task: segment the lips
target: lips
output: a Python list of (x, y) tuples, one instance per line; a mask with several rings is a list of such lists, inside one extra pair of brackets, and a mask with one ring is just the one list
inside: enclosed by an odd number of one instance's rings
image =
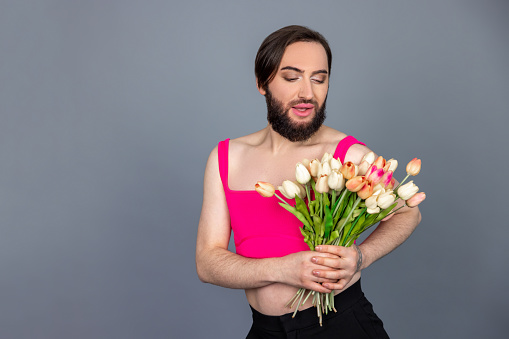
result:
[(303, 117), (305, 117), (312, 113), (313, 109), (314, 109), (314, 105), (312, 104), (301, 103), (292, 107), (292, 111), (295, 115)]

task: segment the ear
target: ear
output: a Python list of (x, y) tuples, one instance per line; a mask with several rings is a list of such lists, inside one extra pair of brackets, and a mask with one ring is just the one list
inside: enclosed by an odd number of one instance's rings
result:
[(264, 97), (266, 94), (266, 90), (260, 87), (259, 84), (258, 79), (256, 79), (256, 84), (257, 88), (261, 95), (262, 94)]

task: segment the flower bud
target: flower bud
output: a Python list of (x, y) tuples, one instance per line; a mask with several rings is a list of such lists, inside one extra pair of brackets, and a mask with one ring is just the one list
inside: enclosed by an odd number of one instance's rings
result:
[(383, 193), (382, 193), (378, 196), (377, 201), (378, 206), (382, 209), (385, 209), (391, 206), (394, 202), (396, 197), (393, 191), (387, 191)]
[(327, 193), (329, 190), (328, 180), (328, 176), (326, 175), (321, 175), (318, 179), (316, 183), (315, 188), (318, 193)]
[(369, 209), (373, 209), (377, 207), (378, 207), (377, 200), (378, 195), (375, 195), (375, 193), (365, 200), (366, 207)]
[(329, 163), (330, 162), (324, 162), (326, 163), (322, 163), (320, 169), (318, 173), (318, 176), (327, 175), (327, 176), (331, 174), (331, 167)]
[(384, 167), (386, 163), (385, 159), (381, 156), (379, 156), (372, 165), (377, 166), (377, 168), (384, 168)]
[(424, 192), (421, 192), (417, 193), (412, 197), (406, 201), (406, 205), (409, 207), (414, 207), (418, 205), (423, 201), (425, 200), (426, 196)]
[(310, 172), (311, 176), (316, 177), (317, 177), (319, 171), (321, 166), (320, 161), (319, 163), (318, 159), (313, 159), (310, 163)]
[(364, 160), (365, 161), (370, 165), (375, 161), (375, 156), (374, 152), (370, 151), (371, 152), (366, 153), (362, 159), (361, 164)]
[(301, 184), (305, 184), (310, 181), (311, 177), (311, 176), (307, 168), (301, 163), (297, 163), (296, 168), (296, 177), (297, 181)]
[(366, 174), (370, 166), (370, 164), (366, 161), (365, 160), (361, 162), (361, 163), (358, 167), (358, 175), (362, 176)]
[(380, 208), (378, 206), (375, 208), (369, 208), (365, 211), (369, 214), (376, 214), (380, 212)]
[(301, 186), (289, 180), (285, 180), (282, 184), (283, 185), (278, 187), (279, 190), (286, 198), (290, 199), (294, 199), (296, 195), (302, 198), (305, 196), (302, 193)]
[(301, 163), (305, 166), (308, 171), (310, 171), (310, 160), (306, 158), (304, 158)]
[(385, 187), (387, 187), (390, 183), (393, 177), (393, 172), (390, 170), (388, 170), (382, 177), (380, 183)]
[(275, 191), (275, 189), (273, 185), (269, 183), (260, 181), (258, 181), (255, 185), (255, 189), (258, 193), (264, 197), (271, 197), (274, 195)]
[(363, 176), (356, 176), (358, 177), (354, 177), (348, 180), (345, 185), (348, 190), (352, 192), (356, 192), (360, 190), (364, 185), (366, 182), (366, 178)]
[(380, 168), (375, 171), (372, 172), (367, 179), (369, 181), (373, 183), (373, 185), (377, 185), (381, 180), (384, 174), (384, 172), (382, 168)]
[(396, 159), (392, 159), (391, 157), (391, 159), (387, 161), (385, 166), (384, 169), (385, 172), (390, 171), (394, 172), (397, 169), (398, 165), (398, 161)]
[(355, 165), (351, 162), (345, 162), (341, 167), (340, 171), (343, 175), (343, 177), (347, 180), (352, 179), (354, 176), (355, 178), (355, 171), (356, 173)]
[(402, 200), (407, 200), (409, 199), (417, 193), (419, 188), (412, 182), (414, 181), (411, 181), (406, 184), (403, 185), (398, 188), (397, 192), (399, 196)]
[(366, 199), (370, 197), (373, 193), (373, 185), (371, 182), (367, 181), (366, 181), (364, 185), (357, 193), (358, 196), (362, 199)]
[(407, 174), (414, 176), (415, 176), (420, 172), (421, 166), (421, 160), (416, 158), (413, 158), (407, 165), (406, 170)]
[(341, 166), (341, 163), (339, 159), (332, 158), (330, 161), (330, 166), (332, 170), (339, 170)]
[(392, 189), (394, 188), (395, 184), (396, 181), (394, 177), (392, 177), (389, 183), (385, 188), (388, 189)]
[(333, 170), (328, 178), (328, 184), (330, 188), (330, 189), (338, 191), (344, 188), (344, 181), (343, 176), (339, 171), (335, 170)]
[(330, 161), (333, 157), (333, 155), (329, 153), (326, 152), (323, 156), (321, 162), (322, 164), (327, 163), (331, 162)]

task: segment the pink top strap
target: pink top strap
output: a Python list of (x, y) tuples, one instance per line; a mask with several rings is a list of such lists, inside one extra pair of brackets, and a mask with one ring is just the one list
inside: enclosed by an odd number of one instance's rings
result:
[(350, 147), (354, 144), (360, 144), (365, 146), (365, 144), (359, 141), (355, 138), (352, 136), (348, 136), (344, 138), (338, 143), (338, 144), (334, 154), (333, 157), (336, 158), (340, 158), (341, 163), (344, 163), (344, 161), (346, 154)]
[(228, 189), (229, 191), (228, 182), (228, 160), (229, 142), (229, 138), (225, 140), (218, 143), (218, 152), (219, 170), (221, 179), (225, 193)]

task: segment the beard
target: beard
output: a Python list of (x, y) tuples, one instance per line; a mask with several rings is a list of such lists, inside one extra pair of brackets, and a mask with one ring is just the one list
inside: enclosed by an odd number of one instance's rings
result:
[[(267, 89), (265, 97), (266, 97), (267, 111), (267, 119), (274, 131), (290, 141), (295, 142), (308, 140), (311, 136), (315, 134), (322, 125), (326, 117), (326, 98), (320, 107), (317, 102), (313, 100), (296, 100), (289, 103), (288, 107), (284, 107), (283, 103), (274, 98), (269, 90)], [(293, 122), (288, 112), (292, 107), (302, 103), (313, 104), (315, 108), (315, 115), (311, 121), (307, 123), (301, 122)]]

